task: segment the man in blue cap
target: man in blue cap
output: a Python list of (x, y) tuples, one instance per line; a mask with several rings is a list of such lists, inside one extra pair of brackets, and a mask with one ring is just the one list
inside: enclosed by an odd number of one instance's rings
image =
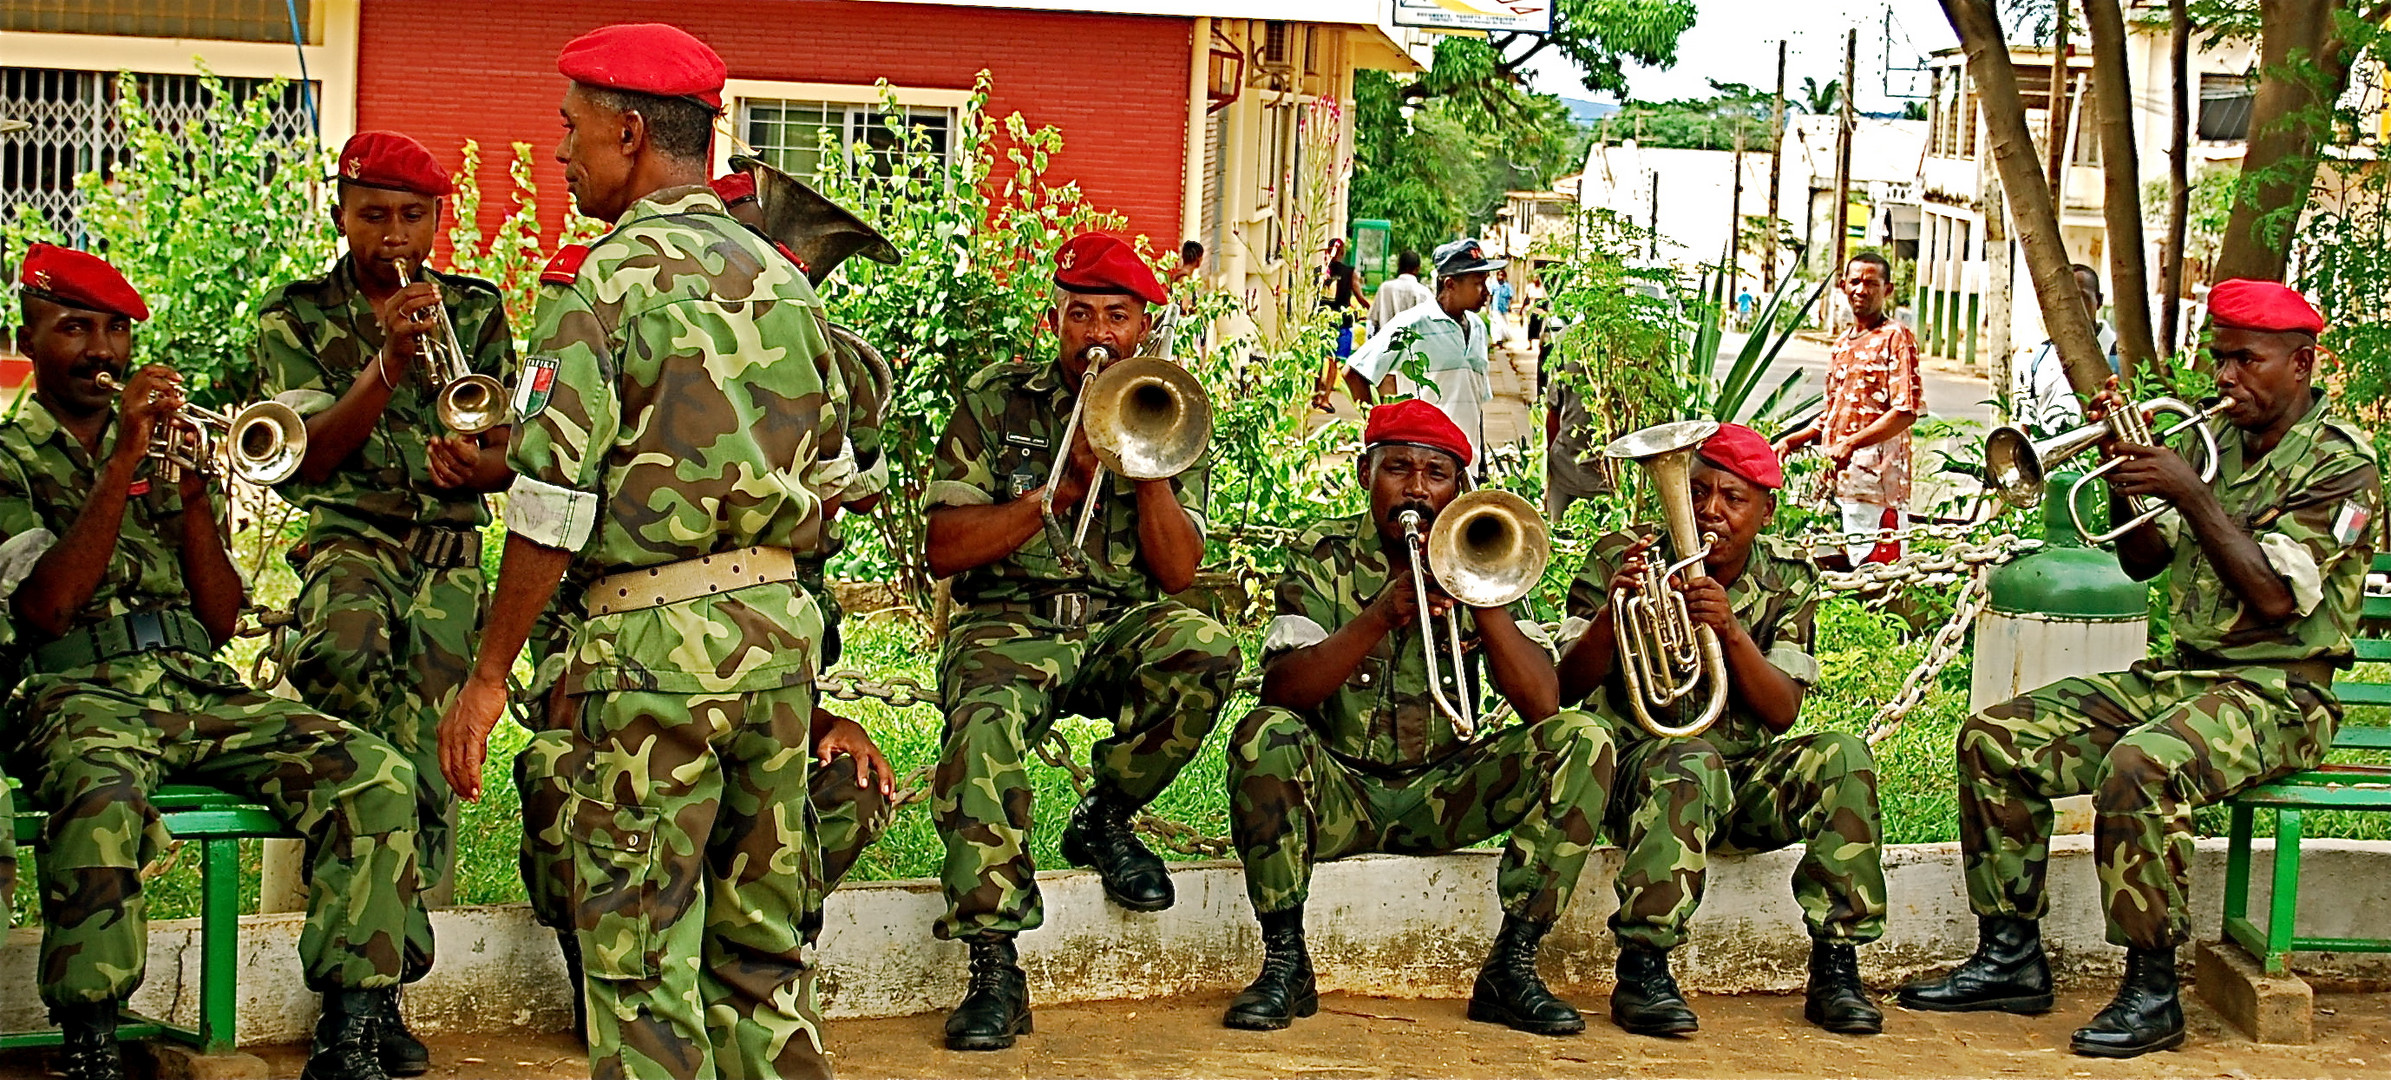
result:
[(1490, 301), (1489, 275), (1507, 263), (1485, 257), (1478, 239), (1459, 239), (1440, 246), (1434, 253), (1437, 277), (1436, 303), (1419, 305), (1391, 319), (1347, 361), (1345, 379), (1357, 403), (1369, 404), (1382, 388), (1394, 395), (1419, 398), (1437, 405), (1477, 447), (1486, 448), (1482, 408), (1492, 398), (1488, 364), (1491, 329), (1481, 312)]

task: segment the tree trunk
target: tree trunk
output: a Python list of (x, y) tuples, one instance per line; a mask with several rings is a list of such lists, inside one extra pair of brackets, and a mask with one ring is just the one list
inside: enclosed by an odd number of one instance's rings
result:
[(2063, 361), (2072, 387), (2086, 397), (2098, 392), (2111, 374), (2073, 273), (2062, 238), (2049, 183), (2036, 156), (2014, 70), (1992, 0), (1940, 0), (1947, 17), (1961, 41), (1971, 79), (1975, 82), (1987, 125), (1989, 140), (2048, 332)]
[(2262, 34), (2258, 82), (2252, 104), (2247, 150), (2212, 281), (2242, 278), (2281, 281), (2286, 274), (2291, 239), (2314, 182), (2319, 142), (2330, 131), (2330, 107), (2347, 87), (2353, 52), (2336, 31), (2343, 0), (2260, 0)]
[(2178, 334), (2186, 274), (2185, 246), (2188, 240), (2189, 168), (2189, 138), (2192, 120), (2189, 72), (2191, 45), (2188, 0), (2170, 0), (2171, 68), (2173, 106), (2169, 172), (2169, 221), (2161, 274), (2163, 290), (2160, 335), (2160, 353), (2172, 360), (2179, 350)]
[(2093, 47), (2094, 116), (2098, 122), (2105, 185), (2104, 216), (2107, 230), (2110, 276), (2122, 379), (2127, 382), (2153, 359), (2148, 279), (2131, 90), (2126, 55), (2126, 32), (2118, 0), (2085, 0), (2087, 24)]

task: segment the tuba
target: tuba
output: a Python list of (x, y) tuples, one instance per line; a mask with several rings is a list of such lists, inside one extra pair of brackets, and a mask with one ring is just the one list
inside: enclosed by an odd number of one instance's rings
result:
[[(439, 335), (425, 344), (424, 362), (435, 399), (435, 413), (443, 425), (458, 434), (475, 435), (504, 423), (509, 409), (503, 385), (493, 377), (473, 372), (444, 300), (433, 305)], [(403, 259), (397, 264), (402, 280), (414, 280), (422, 273), (421, 280), (429, 282), (428, 268), (419, 262), (412, 267)]]
[(893, 265), (901, 260), (898, 251), (877, 229), (791, 175), (752, 155), (734, 155), (729, 162), (731, 169), (752, 173), (757, 183), (757, 199), (764, 221), (760, 231), (785, 247), (799, 259), (809, 282), (817, 286), (843, 261), (858, 254), (877, 262)]
[[(2136, 445), (2155, 446), (2188, 429), (2198, 437), (2205, 452), (2199, 475), (2204, 482), (2214, 482), (2220, 450), (2208, 422), (2234, 405), (2228, 396), (2201, 410), (2175, 398), (2159, 397), (2112, 411), (2107, 417), (2037, 441), (2018, 425), (2003, 425), (1989, 434), (1985, 448), (1985, 469), (1990, 486), (2005, 501), (2018, 506), (2033, 505), (2043, 497), (2045, 475), (2056, 466), (2096, 448), (2111, 438)], [(2113, 456), (2077, 479), (2069, 490), (2069, 515), (2088, 544), (2108, 544), (2173, 509), (2168, 505), (2146, 506), (2139, 497), (2123, 497), (2131, 518), (2105, 532), (2093, 532), (2082, 519), (2079, 497), (2084, 485), (2114, 469), (2124, 459)], [(2154, 432), (2152, 422), (2163, 415), (2181, 417), (2176, 423)]]
[[(228, 475), (258, 487), (271, 487), (297, 474), (306, 453), (308, 438), (304, 421), (295, 410), (280, 401), (264, 400), (227, 414), (187, 402), (156, 429), (147, 456), (159, 462), (159, 477), (172, 483), (186, 468), (207, 475)], [(123, 386), (112, 373), (102, 372), (94, 380), (101, 389), (121, 393)]]
[(1428, 578), (1432, 575), (1445, 592), (1461, 604), (1473, 608), (1503, 607), (1526, 596), (1540, 581), (1550, 557), (1549, 531), (1542, 517), (1519, 495), (1496, 489), (1483, 489), (1459, 495), (1439, 513), (1423, 538), (1420, 513), (1408, 509), (1399, 516), (1410, 554), (1410, 571), (1417, 598), (1424, 663), (1433, 702), (1464, 739), (1474, 735), (1479, 717), (1467, 687), (1458, 611), (1447, 617), (1447, 642), (1455, 683), (1454, 698), (1445, 696), (1437, 653), (1439, 646), (1429, 610)]
[[(1697, 420), (1656, 425), (1623, 436), (1606, 446), (1606, 456), (1643, 465), (1661, 500), (1670, 553), (1684, 553), (1674, 564), (1647, 557), (1637, 591), (1614, 590), (1611, 599), (1618, 665), (1627, 683), (1629, 702), (1640, 725), (1660, 737), (1693, 736), (1709, 728), (1723, 713), (1729, 692), (1723, 649), (1713, 628), (1695, 622), (1673, 577), (1705, 558), (1716, 537), (1697, 535), (1689, 478), (1696, 449), (1719, 428), (1715, 421)], [(1657, 716), (1698, 692), (1702, 695), (1701, 712), (1689, 723), (1670, 723)]]

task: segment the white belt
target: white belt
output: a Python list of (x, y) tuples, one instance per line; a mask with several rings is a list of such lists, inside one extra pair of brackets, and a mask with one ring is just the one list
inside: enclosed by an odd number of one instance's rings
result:
[(756, 585), (797, 580), (795, 553), (789, 549), (757, 546), (606, 575), (590, 586), (584, 594), (585, 610), (590, 617), (646, 609)]

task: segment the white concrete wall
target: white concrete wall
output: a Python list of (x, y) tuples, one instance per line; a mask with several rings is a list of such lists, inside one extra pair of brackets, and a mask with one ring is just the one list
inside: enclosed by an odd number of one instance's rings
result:
[[(1047, 926), (1020, 939), (1034, 1000), (1046, 1003), (1233, 991), (1253, 976), (1259, 940), (1235, 863), (1181, 864), (1176, 908), (1151, 916), (1109, 906), (1091, 872), (1044, 873)], [(1311, 949), (1323, 988), (1395, 997), (1463, 996), (1499, 920), (1492, 882), (1498, 852), (1479, 850), (1433, 858), (1365, 857), (1321, 867), (1308, 910)], [(840, 889), (831, 900), (821, 954), (826, 1012), (833, 1019), (907, 1014), (950, 1007), (962, 990), (964, 947), (931, 939), (928, 928), (943, 903), (933, 882), (908, 880)], [(554, 940), (520, 906), (457, 909), (435, 915), (441, 957), (433, 976), (408, 992), (409, 1015), (425, 1030), (559, 1029), (570, 1017)], [(1801, 986), (1808, 945), (1787, 885), (1796, 851), (1715, 860), (1709, 891), (1676, 969), (1687, 988), (1713, 992), (1793, 990)], [(1898, 846), (1886, 852), (1891, 909), (1887, 939), (1860, 952), (1864, 975), (1880, 987), (1961, 958), (1975, 945), (1953, 844)], [(2391, 842), (2313, 841), (2306, 846), (2302, 928), (2324, 934), (2378, 933), (2391, 922)], [(241, 1037), (244, 1044), (304, 1040), (316, 1003), (301, 983), (295, 951), (301, 917), (271, 914), (244, 920)], [(2109, 976), (2120, 951), (2105, 944), (2087, 836), (2054, 840), (2053, 913), (2044, 930), (2062, 977)], [(1618, 854), (1607, 849), (1591, 863), (1578, 897), (1548, 946), (1544, 971), (1557, 985), (1595, 987), (1607, 982), (1614, 953), (1606, 927)], [(200, 958), (194, 922), (178, 921), (153, 927), (150, 977), (133, 1004), (188, 1022), (195, 1016)], [(37, 930), (19, 929), (0, 951), (0, 1026), (21, 1030), (42, 1025), (32, 988)], [(2195, 870), (2195, 923), (2204, 938), (2217, 928), (2225, 843), (2203, 840)], [(2302, 969), (2369, 979), (2391, 978), (2391, 956), (2303, 957)], [(2252, 903), (2264, 903), (2263, 872)]]

